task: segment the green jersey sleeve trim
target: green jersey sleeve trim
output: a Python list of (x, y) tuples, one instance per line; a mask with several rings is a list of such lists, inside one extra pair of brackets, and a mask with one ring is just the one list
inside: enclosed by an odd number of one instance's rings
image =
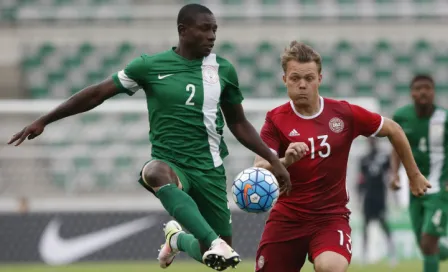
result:
[(113, 76), (114, 81), (120, 89), (122, 91), (130, 95), (132, 95), (138, 91), (144, 89), (145, 79), (148, 73), (149, 66), (146, 61), (148, 56), (143, 55), (134, 59), (127, 65), (125, 69), (120, 71)]
[(118, 88), (120, 93), (125, 93), (131, 96), (135, 93), (125, 88), (122, 84), (118, 76), (118, 73), (116, 73), (112, 75), (112, 78), (114, 83)]

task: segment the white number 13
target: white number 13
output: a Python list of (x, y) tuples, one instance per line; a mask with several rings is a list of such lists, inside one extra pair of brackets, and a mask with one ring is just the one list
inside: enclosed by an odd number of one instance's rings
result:
[(186, 86), (186, 90), (187, 92), (191, 91), (191, 94), (187, 100), (185, 104), (188, 105), (194, 105), (194, 102), (191, 101), (193, 98), (195, 94), (195, 86), (193, 84), (189, 84)]
[[(321, 158), (325, 158), (329, 156), (331, 152), (331, 148), (329, 144), (328, 142), (327, 144), (328, 135), (321, 135), (316, 137), (318, 138), (316, 139), (321, 140), (320, 145), (321, 146), (326, 148), (326, 150), (325, 152), (321, 151), (318, 152), (318, 154)], [(315, 159), (315, 143), (314, 138), (308, 138), (309, 141), (311, 145), (311, 159)]]
[[(351, 254), (352, 253), (351, 248), (351, 239), (350, 234), (349, 236), (346, 232), (347, 239), (348, 238), (346, 242), (346, 247), (347, 251)], [(338, 231), (340, 235), (340, 246), (344, 246), (345, 240), (344, 234), (342, 230), (338, 230)]]

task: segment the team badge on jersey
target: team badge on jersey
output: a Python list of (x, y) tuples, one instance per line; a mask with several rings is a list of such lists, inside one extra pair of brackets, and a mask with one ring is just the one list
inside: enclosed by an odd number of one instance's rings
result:
[(202, 69), (203, 79), (206, 82), (210, 84), (215, 84), (218, 82), (219, 78), (217, 68), (213, 66), (207, 65), (203, 65)]
[(339, 133), (343, 131), (344, 127), (344, 123), (340, 118), (336, 117), (333, 117), (329, 122), (329, 126), (332, 131), (336, 133)]
[(264, 268), (263, 267), (265, 262), (264, 258), (265, 257), (261, 255), (258, 259), (257, 263), (258, 265), (258, 269)]

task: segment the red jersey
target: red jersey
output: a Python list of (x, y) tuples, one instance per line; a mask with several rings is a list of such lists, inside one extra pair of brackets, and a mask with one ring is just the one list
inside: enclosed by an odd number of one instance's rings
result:
[(297, 142), (303, 142), (308, 145), (309, 151), (302, 159), (288, 167), (292, 184), (292, 190), (289, 196), (281, 195), (272, 211), (275, 215), (279, 213), (286, 217), (295, 220), (324, 215), (349, 215), (350, 211), (346, 206), (349, 200), (346, 184), (346, 177), (347, 163), (352, 142), (358, 135), (369, 136), (375, 136), (380, 130), (384, 121), (382, 116), (345, 101), (338, 101), (320, 97), (321, 107), (319, 112), (313, 116), (303, 116), (296, 111), (291, 101), (268, 112), (266, 118), (265, 123), (261, 131), (261, 137), (264, 141), (280, 158), (284, 156), (286, 150), (290, 143)]

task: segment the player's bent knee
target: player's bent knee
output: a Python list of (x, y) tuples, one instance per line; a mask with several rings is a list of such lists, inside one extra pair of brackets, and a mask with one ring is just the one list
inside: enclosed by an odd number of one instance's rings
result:
[(420, 247), (424, 255), (433, 255), (438, 253), (439, 247), (438, 245), (439, 237), (434, 236), (426, 234), (423, 234), (420, 243)]
[(345, 257), (338, 253), (330, 251), (325, 251), (317, 256), (314, 261), (314, 268), (316, 272), (346, 272), (349, 264), (347, 259)]
[(176, 184), (181, 189), (181, 184), (177, 176), (174, 172), (169, 165), (161, 161), (154, 160), (149, 162), (143, 167), (142, 174), (142, 178), (145, 183), (149, 186), (156, 192), (157, 192), (159, 188), (165, 185), (170, 184)]

